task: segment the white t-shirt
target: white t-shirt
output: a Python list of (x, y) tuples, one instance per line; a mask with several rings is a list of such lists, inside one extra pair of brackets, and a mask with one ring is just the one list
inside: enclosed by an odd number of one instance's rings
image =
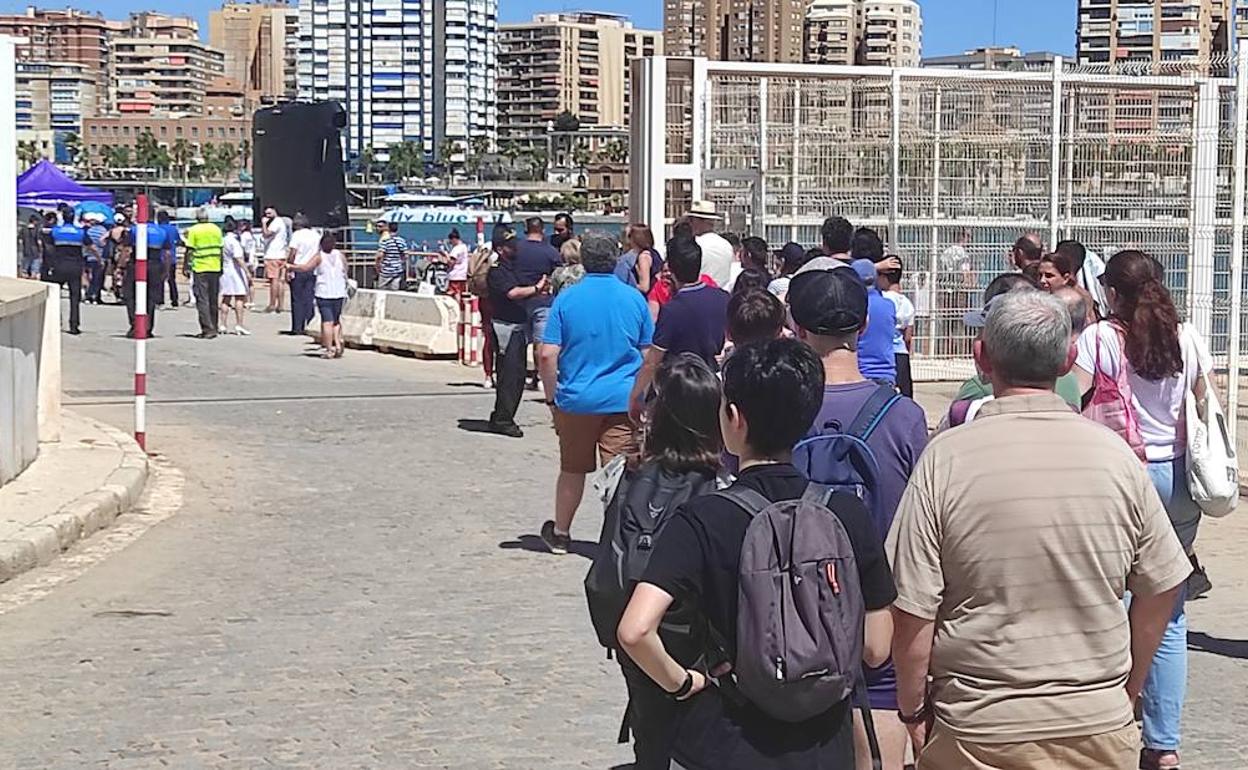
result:
[(707, 275), (721, 288), (727, 287), (732, 280), (733, 250), (729, 242), (716, 233), (709, 232), (698, 236), (695, 239), (702, 251), (702, 273)]
[(903, 332), (913, 325), (915, 317), (915, 308), (909, 299), (903, 294), (895, 290), (891, 290), (883, 293), (883, 296), (890, 300), (896, 307), (896, 324), (893, 336), (893, 350), (895, 354), (908, 354), (909, 350), (906, 346)]
[(320, 250), (321, 232), (316, 228), (303, 228), (294, 232), (290, 238), (289, 247), (295, 251), (294, 264), (303, 265), (310, 261)]
[(285, 261), (287, 249), (289, 245), (290, 235), (285, 220), (279, 216), (270, 221), (265, 230), (267, 240), (264, 258), (268, 260), (278, 260)]
[(774, 295), (784, 303), (791, 281), (791, 276), (780, 276), (771, 281), (767, 288), (769, 292)]
[[(1132, 403), (1138, 419), (1147, 459), (1151, 462), (1171, 460), (1184, 454), (1186, 437), (1181, 427), (1184, 420), (1184, 400), (1187, 390), (1193, 386), (1199, 371), (1210, 371), (1213, 363), (1205, 343), (1190, 325), (1180, 325), (1180, 343), (1183, 354), (1184, 372), (1160, 381), (1149, 381), (1137, 375), (1128, 361), (1126, 365), (1127, 380), (1132, 390)], [(1116, 378), (1124, 359), (1119, 336), (1109, 322), (1103, 321), (1086, 329), (1078, 339), (1076, 365), (1091, 375), (1096, 370), (1098, 336), (1100, 341), (1100, 369), (1107, 377)]]
[(238, 238), (243, 251), (243, 257), (249, 265), (253, 265), (257, 247), (257, 240), (255, 234), (250, 230), (240, 233)]
[(462, 281), (467, 280), (469, 263), (469, 247), (461, 241), (450, 249), (448, 253), (452, 260), (452, 263), (448, 275), (448, 280), (455, 281)]

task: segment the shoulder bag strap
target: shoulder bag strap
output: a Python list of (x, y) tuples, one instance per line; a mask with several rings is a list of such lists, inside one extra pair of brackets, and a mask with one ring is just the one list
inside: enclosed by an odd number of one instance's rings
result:
[(879, 383), (877, 389), (867, 400), (860, 409), (846, 432), (850, 435), (865, 441), (872, 434), (888, 411), (901, 397), (892, 384), (884, 383)]
[(727, 489), (716, 491), (714, 495), (731, 501), (742, 509), (752, 518), (760, 513), (772, 504), (772, 501), (753, 489), (739, 484), (735, 484)]

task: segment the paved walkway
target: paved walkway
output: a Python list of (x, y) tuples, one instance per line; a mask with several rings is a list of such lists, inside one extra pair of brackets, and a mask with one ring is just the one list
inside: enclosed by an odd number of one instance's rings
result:
[[(629, 752), (613, 744), (624, 699), (617, 671), (598, 648), (583, 605), (584, 558), (536, 553), (536, 527), (549, 513), (557, 447), (542, 405), (526, 402), (519, 419), (530, 435), (519, 442), (469, 431), (492, 405), (474, 370), (350, 350), (340, 362), (304, 357), (304, 341), (276, 336), (286, 319), (258, 317), (253, 338), (183, 339), (195, 329), (190, 309), (160, 316), (161, 337), (150, 346), (150, 446), (185, 475), (182, 510), (118, 553), (38, 599), (6, 612), (0, 625), (0, 694), (8, 715), (0, 726), (0, 764), (25, 768), (72, 767), (597, 768), (626, 764)], [(1248, 767), (1236, 730), (1248, 721), (1246, 516), (1208, 527), (1201, 548), (1217, 586), (1211, 598), (1193, 605), (1193, 641), (1217, 651), (1193, 653), (1188, 726), (1189, 768)], [(73, 409), (127, 427), (130, 353), (121, 308), (86, 308), (82, 338), (66, 338), (66, 386)], [(573, 530), (580, 541), (596, 537), (601, 517), (587, 505)], [(0, 589), (0, 612), (8, 593), (25, 590), (21, 582)]]

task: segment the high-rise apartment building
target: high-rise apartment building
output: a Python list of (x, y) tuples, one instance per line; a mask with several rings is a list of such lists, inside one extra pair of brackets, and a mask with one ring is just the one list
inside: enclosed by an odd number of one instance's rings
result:
[(958, 54), (924, 58), (921, 63), (923, 67), (988, 71), (1012, 71), (1051, 70), (1052, 66), (1057, 54), (1043, 51), (1023, 53), (1019, 48), (1011, 46), (990, 46), (971, 50)]
[(922, 37), (922, 22), (920, 9), (916, 0), (815, 0), (807, 8), (805, 18), (805, 61), (819, 64), (895, 66), (914, 67), (920, 64)]
[(1248, 38), (1248, 0), (1235, 0), (1233, 19), (1234, 26), (1233, 30), (1236, 40), (1236, 45), (1243, 45), (1243, 41)]
[(499, 114), (498, 135), (500, 141), (516, 141), (525, 145), (544, 144), (549, 122), (565, 111), (575, 115), (582, 125), (627, 126), (630, 116), (631, 62), (638, 57), (663, 54), (664, 48), (662, 32), (636, 29), (625, 18), (615, 15), (583, 12), (536, 15), (531, 22), (503, 25), (499, 32), (498, 87)]
[(297, 93), (297, 63), (299, 32), (299, 10), (282, 2), (268, 3), (242, 3), (231, 0), (220, 9), (210, 12), (208, 43), (225, 54), (225, 76), (242, 85), (250, 101), (293, 99)]
[(0, 14), (0, 33), (25, 40), (17, 46), (18, 61), (78, 63), (85, 66), (87, 72), (97, 78), (97, 85), (104, 87), (107, 82), (110, 37), (127, 31), (127, 23), (108, 20), (99, 15), (71, 9), (61, 10), (46, 10), (29, 7), (22, 14)]
[(340, 101), (347, 111), (347, 155), (354, 158), (369, 147), (379, 158), (387, 158), (390, 146), (412, 141), (423, 149), (427, 162), (462, 159), (472, 138), (494, 139), (497, 120), (496, 89), (497, 0), (300, 0), (299, 98)]
[(77, 62), (32, 62), (20, 61), (16, 64), (15, 85), (15, 119), (18, 141), (33, 143), (45, 156), (56, 158), (61, 141), (70, 134), (82, 135), (84, 118), (95, 115), (97, 107), (97, 74), (85, 65)]
[(112, 39), (110, 48), (111, 110), (124, 114), (203, 114), (209, 84), (224, 75), (224, 53), (199, 41), (197, 23), (191, 19), (151, 13), (132, 14), (129, 32)]
[(799, 62), (803, 60), (805, 46), (803, 29), (806, 5), (806, 0), (664, 0), (664, 38), (667, 53), (680, 56), (703, 56), (718, 60), (767, 62)]
[(1084, 65), (1113, 65), (1165, 62), (1179, 62), (1202, 74), (1224, 68), (1231, 30), (1231, 0), (1079, 0), (1078, 61)]

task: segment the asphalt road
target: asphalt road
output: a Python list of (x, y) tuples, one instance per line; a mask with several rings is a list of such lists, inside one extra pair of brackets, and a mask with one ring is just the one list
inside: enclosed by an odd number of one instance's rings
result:
[[(0, 589), (0, 694), (7, 715), (0, 723), (0, 766), (21, 768), (284, 767), (353, 768), (608, 768), (628, 762), (630, 752), (614, 743), (624, 700), (618, 671), (598, 646), (587, 618), (580, 581), (588, 562), (575, 555), (559, 558), (537, 552), (536, 527), (548, 516), (556, 464), (556, 444), (542, 405), (526, 402), (519, 417), (530, 435), (519, 442), (462, 429), (488, 416), (493, 394), (480, 388), (478, 370), (350, 349), (339, 362), (310, 357), (304, 340), (279, 336), (287, 317), (254, 316), (254, 336), (196, 340), (193, 310), (162, 311), (149, 353), (149, 448), (162, 457), (150, 506), (166, 518), (124, 548), (84, 570), (70, 557)], [(1239, 735), (1248, 717), (1248, 513), (1205, 528), (1200, 548), (1216, 585), (1212, 598), (1191, 604), (1192, 658), (1184, 758), (1187, 768), (1248, 769), (1248, 750)], [(64, 339), (66, 403), (92, 416), (129, 429), (133, 354), (122, 307), (85, 308), (82, 337)], [(578, 540), (596, 539), (600, 520), (593, 505), (585, 505), (573, 531)]]
[[(556, 449), (544, 406), (526, 402), (519, 418), (531, 435), (519, 441), (462, 430), (459, 421), (487, 418), (493, 395), (480, 387), (479, 370), (350, 349), (338, 362), (308, 356), (305, 340), (278, 336), (288, 317), (255, 316), (252, 336), (197, 340), (193, 309), (162, 311), (149, 352), (149, 446), (184, 474), (182, 509), (124, 550), (0, 620), (1, 765), (23, 767), (300, 767), (607, 768), (630, 758), (614, 741), (625, 700), (617, 670), (594, 641), (580, 584), (587, 561), (532, 552), (553, 491)], [(84, 308), (82, 337), (64, 337), (64, 388), (70, 407), (128, 429), (133, 352), (121, 307)], [(596, 539), (600, 518), (588, 516), (574, 529), (579, 537)], [(0, 592), (26, 591), (22, 580)]]

